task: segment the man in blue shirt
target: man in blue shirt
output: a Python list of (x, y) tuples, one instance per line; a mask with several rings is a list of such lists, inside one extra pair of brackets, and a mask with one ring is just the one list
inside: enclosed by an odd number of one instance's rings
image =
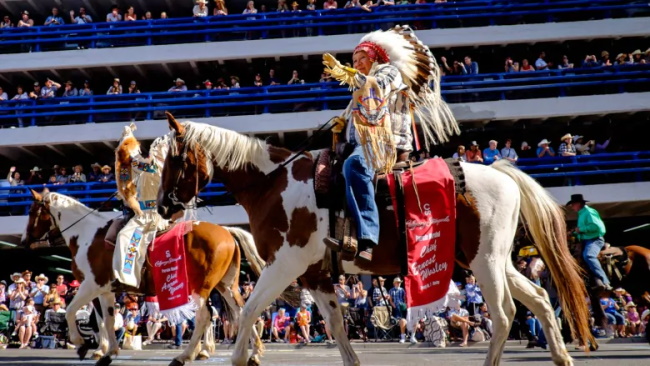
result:
[(52, 7), (52, 15), (47, 17), (45, 22), (44, 25), (47, 26), (56, 26), (65, 24), (64, 20), (59, 14), (58, 8), (54, 7), (53, 9)]
[(463, 64), (461, 64), (462, 70), (462, 74), (477, 75), (479, 72), (479, 67), (477, 62), (473, 62), (471, 58), (469, 56), (465, 56)]
[(538, 144), (537, 155), (540, 158), (550, 158), (555, 157), (555, 152), (551, 146), (550, 148), (550, 142), (546, 139), (544, 139)]
[(483, 153), (483, 158), (484, 162), (487, 166), (491, 164), (497, 160), (501, 159), (501, 155), (497, 147), (498, 142), (494, 140), (490, 140), (489, 143), (489, 147), (484, 150)]

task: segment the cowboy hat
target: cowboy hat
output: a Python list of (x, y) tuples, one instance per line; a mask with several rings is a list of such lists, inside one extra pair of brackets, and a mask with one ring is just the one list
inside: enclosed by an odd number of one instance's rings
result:
[(472, 141), (470, 145), (471, 146), (478, 146), (478, 143), (476, 141)]
[(385, 281), (385, 278), (381, 276), (379, 276), (378, 279), (378, 281)]
[(609, 54), (608, 51), (605, 50), (601, 52), (601, 57), (605, 57), (610, 55)]
[(625, 305), (625, 309), (627, 309), (631, 307), (635, 307), (635, 308), (637, 307), (635, 303), (634, 302), (630, 302)]
[(10, 276), (11, 280), (15, 282), (14, 278), (18, 277), (19, 279), (22, 276), (21, 273), (17, 272), (15, 272)]
[(101, 165), (97, 162), (94, 163), (90, 165), (92, 169), (93, 168), (96, 167), (101, 168)]
[(619, 53), (616, 57), (616, 61), (617, 60), (621, 58), (626, 58), (627, 56), (627, 55), (623, 53)]
[(205, 0), (196, 0), (196, 3), (201, 3), (205, 4), (208, 2)]
[(578, 135), (576, 135), (572, 137), (574, 143), (578, 141), (580, 139), (584, 137), (585, 136)]
[(538, 144), (538, 148), (539, 147), (545, 144), (550, 144), (550, 142), (546, 139), (541, 140)]
[(55, 299), (52, 303), (51, 301), (51, 305), (62, 305), (62, 302), (58, 299), (56, 301)]
[(109, 171), (112, 170), (112, 167), (111, 167), (107, 165), (103, 165), (101, 169), (103, 170), (108, 169)]
[(49, 278), (42, 273), (36, 277), (35, 278), (36, 281), (40, 281), (38, 280), (42, 279), (47, 283), (49, 280)]
[(292, 7), (296, 6), (300, 6), (299, 5), (295, 0), (291, 5)]
[(240, 80), (238, 76), (234, 76), (234, 75), (230, 77), (231, 81), (233, 79), (237, 82), (241, 81)]
[(119, 84), (120, 80), (119, 78), (114, 78), (113, 82), (114, 80), (114, 82), (118, 82)]
[(183, 79), (179, 78), (177, 78), (177, 79), (173, 81), (176, 83), (181, 82), (179, 83), (185, 84), (185, 81)]
[(641, 318), (639, 318), (643, 321), (649, 314), (650, 316), (650, 309), (646, 309), (642, 314)]
[(568, 133), (564, 135), (560, 138), (560, 141), (563, 141), (567, 139), (571, 139), (574, 137), (569, 133)]
[(23, 271), (21, 275), (23, 276), (27, 274), (31, 275), (32, 273), (32, 272), (28, 270), (24, 270), (26, 271)]
[(22, 283), (25, 284), (26, 282), (22, 277), (17, 280), (13, 282), (16, 284)]
[(617, 293), (618, 292), (623, 292), (624, 294), (625, 290), (621, 287), (617, 287), (619, 288), (616, 288), (613, 292)]
[(646, 55), (650, 54), (650, 48), (649, 48), (644, 52)]
[(567, 206), (574, 203), (581, 203), (583, 204), (590, 201), (584, 200), (584, 199), (582, 194), (572, 194), (571, 197), (570, 201), (566, 204)]
[(393, 281), (393, 283), (402, 283), (402, 279), (401, 281), (400, 277), (396, 277)]
[(31, 172), (37, 172), (42, 170), (38, 167), (38, 166), (34, 166), (30, 171)]
[(73, 282), (70, 282), (69, 286), (73, 288), (79, 287), (80, 285), (79, 281), (75, 280), (71, 281)]
[(634, 51), (631, 55), (636, 56), (634, 55), (639, 55), (643, 54), (640, 49), (638, 49)]

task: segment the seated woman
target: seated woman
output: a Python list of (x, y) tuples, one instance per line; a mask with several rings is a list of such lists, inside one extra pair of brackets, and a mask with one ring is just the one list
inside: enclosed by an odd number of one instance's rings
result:
[(21, 344), (20, 349), (29, 348), (29, 343), (33, 335), (36, 339), (39, 336), (36, 330), (36, 326), (38, 319), (38, 314), (35, 309), (34, 304), (34, 300), (30, 298), (26, 302), (16, 322), (16, 329), (14, 333), (18, 332), (19, 339)]
[(470, 320), (468, 311), (460, 306), (461, 302), (458, 300), (452, 302), (451, 307), (447, 313), (447, 318), (451, 327), (462, 330), (462, 341), (459, 347), (467, 347), (470, 330), (470, 327), (475, 325), (473, 321)]
[(290, 331), (290, 317), (287, 316), (284, 308), (280, 308), (273, 322), (272, 329), (272, 334), (277, 342), (282, 336), (284, 343), (288, 343), (289, 339)]
[(305, 304), (301, 304), (300, 309), (296, 315), (296, 319), (297, 323), (300, 328), (301, 333), (304, 343), (306, 344), (310, 343), (310, 330), (311, 314), (307, 309)]
[(137, 306), (132, 306), (128, 308), (128, 311), (124, 319), (125, 329), (126, 327), (126, 333), (130, 334), (131, 336), (135, 336), (137, 332), (138, 328), (138, 324), (140, 321), (140, 317), (139, 310)]

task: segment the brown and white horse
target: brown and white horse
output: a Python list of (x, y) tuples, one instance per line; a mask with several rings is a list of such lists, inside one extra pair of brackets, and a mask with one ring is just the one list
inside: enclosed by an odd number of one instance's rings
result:
[[(84, 305), (96, 298), (100, 299), (103, 321), (98, 321), (100, 344), (98, 365), (109, 365), (112, 355), (118, 355), (119, 348), (113, 331), (115, 294), (111, 292), (112, 269), (114, 247), (106, 248), (104, 238), (112, 220), (107, 222), (105, 218), (73, 198), (53, 192), (40, 194), (32, 190), (34, 201), (30, 209), (28, 223), (23, 239), (23, 246), (29, 246), (32, 242), (40, 240), (53, 228), (68, 228), (62, 234), (72, 253), (72, 270), (75, 278), (81, 282), (78, 292), (66, 309), (66, 316), (70, 332), (70, 341), (80, 348), (79, 356), (83, 358), (87, 349), (75, 323), (75, 313)], [(206, 303), (212, 289), (216, 288), (226, 300), (232, 323), (236, 325), (244, 303), (240, 295), (238, 284), (242, 249), (257, 274), (265, 264), (258, 255), (251, 235), (241, 229), (224, 227), (204, 222), (195, 222), (184, 238), (186, 245), (185, 249), (190, 291), (196, 306), (196, 329), (187, 348), (169, 364), (175, 366), (182, 365), (188, 360), (198, 358), (209, 358), (209, 353), (214, 351), (215, 343), (210, 313)], [(251, 338), (256, 354), (263, 353), (262, 343), (254, 333)], [(201, 351), (201, 338), (205, 332), (206, 338)]]
[[(328, 233), (328, 211), (317, 208), (313, 184), (314, 161), (309, 153), (283, 165), (293, 155), (290, 151), (268, 145), (262, 141), (209, 125), (190, 122), (180, 123), (168, 115), (172, 141), (170, 152), (166, 158), (158, 204), (161, 215), (169, 217), (193, 199), (214, 176), (221, 181), (248, 213), (251, 228), (259, 253), (267, 263), (254, 291), (244, 307), (239, 327), (241, 339), (245, 340), (258, 314), (294, 279), (299, 276), (312, 293), (336, 340), (345, 366), (359, 365), (359, 361), (347, 338), (329, 274), (321, 268), (327, 250), (322, 240)], [(589, 331), (585, 287), (579, 274), (579, 267), (570, 254), (567, 246), (564, 213), (547, 192), (534, 180), (506, 162), (498, 162), (489, 167), (475, 164), (462, 164), (466, 178), (467, 194), (457, 196), (457, 261), (472, 269), (482, 289), (493, 320), (494, 333), (484, 365), (498, 365), (515, 312), (513, 297), (519, 300), (539, 317), (548, 340), (553, 361), (559, 365), (569, 365), (573, 362), (564, 345), (546, 292), (533, 284), (516, 270), (510, 258), (519, 217), (523, 218), (555, 281), (570, 327), (577, 338), (584, 342), (594, 341)], [(394, 216), (392, 210), (381, 213), (381, 236), (371, 263), (345, 262), (343, 268), (346, 273), (392, 274), (400, 271)], [(238, 340), (231, 359), (234, 365), (247, 365), (247, 342)], [(422, 203), (436, 204), (421, 196)]]

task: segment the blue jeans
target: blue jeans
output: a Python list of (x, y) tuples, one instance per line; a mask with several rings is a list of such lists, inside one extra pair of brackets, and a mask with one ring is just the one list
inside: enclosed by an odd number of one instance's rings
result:
[(180, 323), (175, 325), (176, 330), (176, 334), (174, 339), (174, 343), (175, 345), (180, 347), (182, 344), (182, 323)]
[(357, 145), (351, 154), (345, 161), (343, 165), (343, 174), (346, 181), (346, 195), (348, 207), (357, 225), (357, 235), (358, 239), (363, 239), (370, 240), (376, 245), (379, 239), (379, 215), (378, 208), (375, 201), (375, 195), (373, 183), (374, 174), (374, 169), (367, 164), (361, 145)]
[(599, 253), (605, 245), (605, 241), (601, 236), (599, 238), (584, 240), (584, 246), (582, 255), (588, 267), (592, 273), (595, 277), (601, 279), (604, 285), (609, 285), (609, 280), (599, 261), (597, 257)]
[(122, 341), (124, 337), (125, 333), (125, 329), (126, 328), (122, 327), (115, 331), (117, 342), (119, 345)]
[(541, 323), (537, 318), (531, 317), (526, 320), (526, 324), (528, 325), (530, 333), (534, 338), (535, 336), (538, 338), (538, 342), (540, 346), (542, 345), (546, 345), (547, 344), (544, 333), (542, 328)]
[(605, 313), (609, 325), (625, 325), (625, 319), (622, 314), (621, 314), (617, 312), (613, 313)]

